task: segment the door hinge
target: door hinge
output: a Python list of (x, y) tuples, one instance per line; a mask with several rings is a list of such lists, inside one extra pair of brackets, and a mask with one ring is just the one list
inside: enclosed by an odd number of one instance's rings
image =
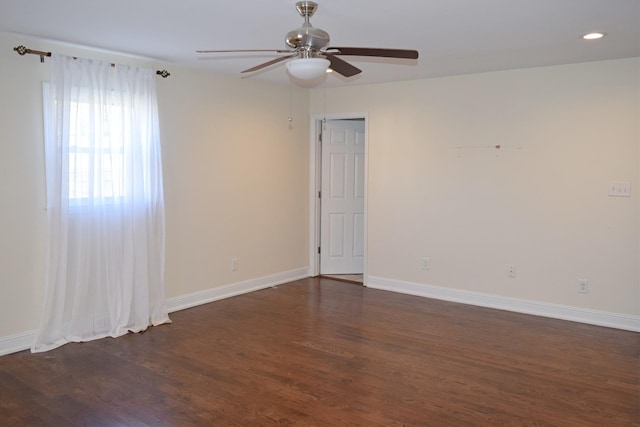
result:
[(321, 252), (321, 248), (319, 246), (318, 248), (318, 254), (322, 253)]
[(318, 198), (321, 198), (321, 191), (319, 191), (318, 194)]

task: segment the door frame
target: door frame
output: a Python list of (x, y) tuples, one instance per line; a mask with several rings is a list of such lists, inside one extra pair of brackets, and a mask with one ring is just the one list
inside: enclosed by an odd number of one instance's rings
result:
[(318, 250), (320, 243), (320, 233), (321, 221), (319, 192), (321, 188), (321, 178), (322, 162), (320, 136), (324, 120), (360, 119), (364, 120), (365, 135), (364, 140), (364, 233), (363, 242), (364, 246), (363, 267), (363, 284), (367, 286), (368, 218), (368, 136), (369, 132), (368, 127), (369, 120), (367, 113), (332, 113), (330, 114), (312, 114), (310, 119), (309, 174), (309, 260), (309, 275), (314, 278), (320, 274), (320, 257)]

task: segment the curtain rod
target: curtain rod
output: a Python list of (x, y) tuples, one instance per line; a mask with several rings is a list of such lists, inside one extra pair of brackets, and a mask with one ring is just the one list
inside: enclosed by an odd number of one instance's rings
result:
[[(44, 63), (44, 57), (51, 57), (51, 52), (40, 51), (36, 50), (29, 49), (22, 45), (15, 47), (12, 49), (17, 52), (19, 55), (23, 56), (26, 54), (34, 54), (40, 56), (40, 61)], [(170, 76), (170, 73), (166, 70), (156, 70), (156, 74), (162, 76), (160, 77), (166, 78)], [(111, 65), (113, 67), (116, 65), (112, 62)], [(76, 57), (73, 58), (76, 59)]]

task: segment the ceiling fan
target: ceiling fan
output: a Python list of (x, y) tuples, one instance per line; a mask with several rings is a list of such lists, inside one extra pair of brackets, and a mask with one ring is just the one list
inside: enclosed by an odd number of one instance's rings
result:
[(270, 52), (276, 54), (287, 54), (242, 71), (242, 73), (251, 73), (281, 62), (287, 61), (286, 65), (290, 74), (301, 80), (314, 80), (322, 76), (329, 69), (334, 71), (345, 77), (352, 77), (363, 71), (344, 60), (339, 56), (354, 56), (377, 57), (408, 59), (418, 59), (418, 51), (414, 50), (379, 48), (353, 47), (329, 47), (330, 37), (326, 31), (312, 26), (309, 21), (310, 17), (314, 14), (318, 7), (317, 3), (310, 1), (298, 1), (295, 8), (304, 19), (302, 26), (289, 31), (284, 38), (288, 48), (284, 50), (273, 49), (267, 50), (262, 49), (232, 50), (197, 50), (199, 54), (250, 52)]

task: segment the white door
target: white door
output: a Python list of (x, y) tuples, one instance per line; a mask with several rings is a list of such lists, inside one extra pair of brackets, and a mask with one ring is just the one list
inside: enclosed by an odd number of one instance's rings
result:
[(321, 221), (320, 274), (362, 274), (364, 257), (364, 177), (365, 127), (363, 118), (356, 120), (328, 120), (322, 131), (322, 157), (321, 180)]

